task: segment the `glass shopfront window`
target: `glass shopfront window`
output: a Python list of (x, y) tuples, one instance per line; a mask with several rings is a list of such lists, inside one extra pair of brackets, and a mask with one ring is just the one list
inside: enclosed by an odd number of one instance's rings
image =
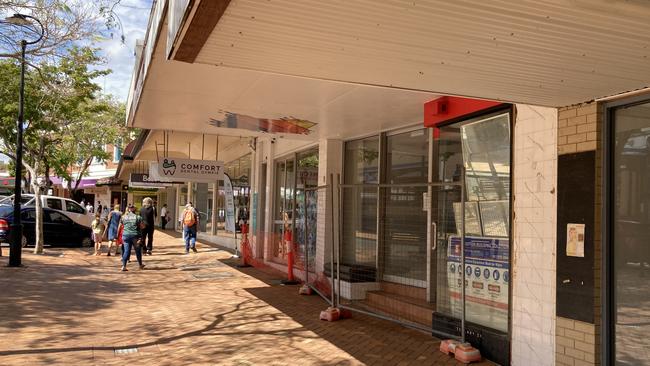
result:
[(383, 239), (381, 252), (383, 260), (382, 278), (387, 281), (410, 285), (416, 287), (426, 287), (427, 259), (427, 214), (423, 207), (423, 201), (428, 188), (417, 184), (428, 183), (429, 154), (429, 135), (424, 128), (413, 131), (386, 136), (386, 167), (385, 182), (392, 186), (382, 189), (383, 197)]
[[(434, 135), (432, 129), (416, 129), (404, 132), (388, 133), (345, 143), (341, 254), (343, 265), (354, 266), (354, 271), (366, 271), (369, 276), (353, 279), (368, 282), (390, 282), (389, 288), (445, 317), (459, 319), (462, 315), (462, 274), (465, 274), (466, 318), (468, 322), (508, 333), (509, 315), (511, 182), (511, 119), (510, 109), (442, 126)], [(465, 267), (461, 263), (460, 248), (464, 233)]]
[(460, 264), (460, 240), (463, 221), (460, 191), (442, 189), (434, 198), (438, 217), (432, 217), (437, 223), (437, 312), (460, 319), (462, 313), (461, 290), (460, 286), (463, 270), (465, 274), (466, 321), (507, 332), (508, 328), (510, 261), (510, 153), (511, 145), (510, 114), (506, 112), (477, 118), (457, 123), (440, 128), (440, 137), (434, 144), (435, 163), (433, 179), (442, 182), (461, 182), (464, 170), (465, 210), (464, 224), (465, 230), (465, 269)]
[(297, 170), (296, 175), (295, 230), (294, 228), (295, 238), (294, 242), (296, 250), (295, 257), (295, 267), (302, 270), (307, 269), (314, 271), (314, 261), (316, 253), (317, 213), (318, 192), (316, 188), (318, 184), (318, 149), (314, 149), (297, 154), (296, 159)]
[(650, 286), (647, 279), (650, 273), (650, 102), (646, 101), (640, 103), (614, 108), (610, 142), (611, 175), (610, 188), (609, 250), (612, 255), (607, 257), (612, 271), (609, 275), (609, 286), (612, 292), (610, 315), (611, 343), (608, 347), (613, 347), (611, 362), (616, 365), (650, 365), (647, 350), (650, 346), (650, 341), (647, 335), (650, 331)]
[[(289, 243), (293, 243), (295, 250), (294, 257), (296, 267), (303, 269), (305, 251), (308, 250), (311, 258), (315, 257), (315, 246), (316, 212), (307, 209), (315, 209), (314, 193), (306, 190), (317, 186), (318, 166), (318, 149), (312, 149), (288, 157), (276, 160), (275, 171), (274, 218), (272, 248), (272, 260), (279, 263), (286, 264)], [(307, 217), (307, 224), (308, 232), (304, 232)]]
[[(377, 258), (377, 210), (378, 188), (357, 187), (351, 187), (343, 190), (343, 223), (342, 262), (347, 265), (362, 265), (375, 267)], [(379, 136), (374, 136), (365, 139), (345, 142), (344, 160), (344, 184), (379, 184)]]

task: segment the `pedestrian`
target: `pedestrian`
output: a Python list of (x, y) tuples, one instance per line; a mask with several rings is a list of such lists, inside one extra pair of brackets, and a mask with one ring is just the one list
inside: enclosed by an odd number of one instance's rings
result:
[(135, 248), (136, 257), (141, 271), (145, 266), (142, 260), (142, 248), (141, 233), (145, 225), (140, 216), (135, 214), (136, 208), (133, 204), (129, 204), (126, 213), (121, 218), (121, 225), (123, 229), (123, 240), (124, 242), (122, 252), (122, 264), (121, 271), (127, 271), (126, 267), (131, 255), (131, 247)]
[(167, 219), (168, 211), (167, 206), (168, 205), (164, 204), (163, 205), (160, 212), (161, 222), (161, 229), (164, 230), (166, 229)]
[(103, 208), (102, 203), (101, 205), (101, 201), (98, 201), (98, 203), (97, 210), (94, 212), (100, 213), (100, 215), (101, 215)]
[(185, 242), (185, 253), (188, 254), (191, 247), (193, 252), (197, 253), (196, 246), (196, 240), (197, 232), (199, 221), (199, 217), (198, 213), (194, 208), (190, 201), (186, 206), (181, 216), (183, 225), (183, 235)]
[(107, 220), (109, 213), (109, 209), (108, 205), (107, 205), (103, 207), (102, 217), (106, 220)]
[(92, 205), (89, 201), (86, 206), (86, 210), (88, 214), (92, 216), (92, 215), (94, 211), (93, 205)]
[(97, 212), (94, 219), (91, 224), (91, 228), (93, 232), (93, 240), (95, 244), (95, 251), (94, 255), (97, 256), (101, 255), (101, 250), (103, 238), (106, 229), (105, 224), (99, 212)]
[(152, 255), (153, 243), (153, 238), (155, 221), (156, 215), (155, 209), (153, 205), (153, 201), (150, 197), (146, 197), (142, 202), (143, 206), (140, 210), (140, 215), (145, 225), (142, 234), (143, 247), (145, 251), (145, 254)]
[(106, 229), (108, 240), (108, 251), (107, 256), (111, 256), (111, 251), (113, 244), (116, 244), (116, 254), (117, 256), (118, 246), (116, 242), (118, 238), (118, 232), (120, 221), (121, 221), (122, 213), (120, 210), (120, 204), (115, 204), (113, 211), (110, 212), (108, 216)]

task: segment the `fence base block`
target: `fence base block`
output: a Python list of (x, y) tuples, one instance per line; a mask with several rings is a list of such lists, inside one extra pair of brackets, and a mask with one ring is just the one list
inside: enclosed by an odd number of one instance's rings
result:
[(338, 308), (328, 307), (328, 308), (320, 313), (320, 320), (323, 320), (331, 322), (336, 321), (340, 319), (340, 311)]
[(462, 343), (458, 341), (454, 340), (443, 340), (440, 344), (440, 351), (448, 355), (453, 354), (456, 360), (463, 363), (468, 364), (472, 362), (476, 362), (481, 361), (480, 351), (473, 347), (468, 343)]
[(305, 283), (304, 285), (300, 287), (299, 292), (300, 295), (312, 295), (313, 293), (312, 289), (307, 285)]
[(348, 309), (340, 309), (340, 318), (343, 319), (347, 319), (352, 318), (352, 311), (351, 311)]

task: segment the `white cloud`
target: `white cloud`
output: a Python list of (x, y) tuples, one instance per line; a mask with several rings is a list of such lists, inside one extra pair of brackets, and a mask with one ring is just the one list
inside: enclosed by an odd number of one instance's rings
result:
[(120, 19), (123, 27), (122, 32), (125, 37), (125, 42), (122, 43), (120, 31), (115, 31), (113, 39), (98, 43), (97, 46), (101, 49), (100, 53), (107, 61), (106, 67), (110, 68), (113, 72), (109, 75), (96, 81), (103, 88), (105, 93), (111, 94), (121, 101), (126, 101), (128, 94), (135, 58), (134, 53), (136, 40), (144, 38), (151, 8), (152, 0), (123, 0), (115, 10)]

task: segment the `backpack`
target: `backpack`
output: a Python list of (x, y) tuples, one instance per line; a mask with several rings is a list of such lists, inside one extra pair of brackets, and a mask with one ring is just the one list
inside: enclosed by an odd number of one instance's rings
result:
[(196, 220), (195, 216), (194, 211), (190, 209), (186, 209), (183, 215), (183, 224), (187, 226), (188, 227), (194, 226), (196, 224)]

